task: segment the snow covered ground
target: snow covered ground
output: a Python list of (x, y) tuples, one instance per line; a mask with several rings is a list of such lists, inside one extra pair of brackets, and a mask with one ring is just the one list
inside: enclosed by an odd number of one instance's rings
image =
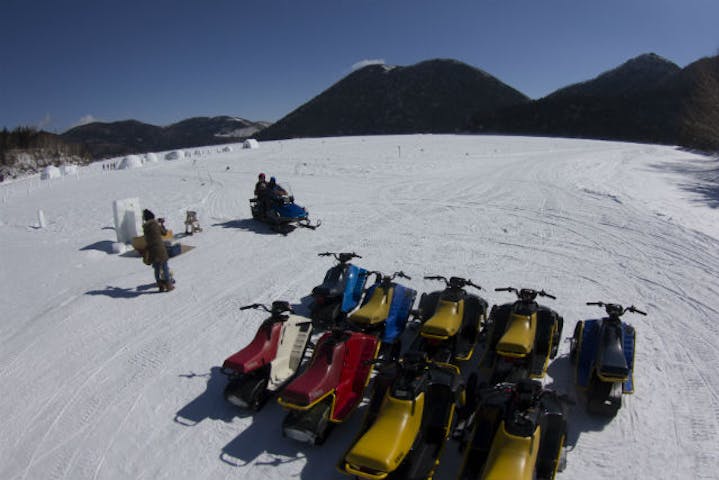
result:
[[(543, 288), (558, 298), (545, 302), (565, 317), (564, 338), (571, 336), (576, 319), (595, 318), (603, 312), (583, 303), (597, 300), (636, 305), (648, 312), (648, 317), (626, 316), (637, 327), (636, 394), (627, 398), (617, 417), (610, 422), (587, 415), (581, 403), (570, 408), (568, 466), (559, 479), (628, 479), (719, 478), (719, 279), (719, 221), (716, 161), (671, 147), (608, 142), (513, 137), (419, 135), (298, 140), (266, 143), (257, 148), (154, 163), (132, 170), (103, 170), (100, 164), (80, 168), (78, 175), (42, 181), (37, 177), (0, 185), (0, 413), (0, 479), (344, 478), (334, 467), (360, 425), (362, 410), (336, 429), (322, 448), (298, 444), (281, 436), (282, 409), (273, 401), (257, 415), (241, 415), (222, 400), (221, 362), (249, 341), (263, 317), (259, 311), (238, 311), (241, 305), (285, 298), (306, 314), (307, 296), (333, 262), (315, 255), (323, 251), (357, 251), (365, 268), (390, 272), (402, 269), (413, 278), (405, 283), (423, 293), (439, 286), (421, 277), (430, 274), (467, 276), (486, 288), (484, 295), (491, 304), (509, 302), (513, 298), (492, 289), (507, 286)], [(173, 293), (156, 294), (151, 270), (136, 257), (114, 254), (112, 200), (139, 196), (143, 207), (167, 218), (170, 227), (181, 233), (186, 210), (197, 210), (204, 231), (182, 241), (197, 248), (170, 261), (178, 283)], [(301, 229), (282, 237), (250, 219), (248, 200), (259, 171), (276, 176), (323, 225), (316, 231)], [(544, 382), (575, 397), (566, 343), (562, 344)], [(437, 478), (450, 479), (457, 475), (457, 443), (449, 442)], [(38, 209), (44, 212), (46, 228), (38, 228)]]

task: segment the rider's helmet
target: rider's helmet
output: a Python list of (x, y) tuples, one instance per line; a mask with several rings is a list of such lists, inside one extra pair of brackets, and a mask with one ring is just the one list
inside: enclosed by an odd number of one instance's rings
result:
[(270, 179), (270, 183), (275, 184), (276, 182), (276, 180), (274, 176), (273, 175)]
[(259, 173), (258, 178), (259, 180), (264, 181), (265, 179), (265, 174), (263, 173)]

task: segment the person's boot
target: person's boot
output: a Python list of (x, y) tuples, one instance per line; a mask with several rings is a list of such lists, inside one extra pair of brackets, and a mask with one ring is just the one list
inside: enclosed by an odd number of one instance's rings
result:
[(156, 282), (159, 289), (159, 292), (164, 292), (167, 290), (167, 286), (165, 282), (163, 281)]
[(165, 291), (168, 292), (172, 291), (175, 288), (173, 283), (171, 282), (166, 282), (165, 285)]

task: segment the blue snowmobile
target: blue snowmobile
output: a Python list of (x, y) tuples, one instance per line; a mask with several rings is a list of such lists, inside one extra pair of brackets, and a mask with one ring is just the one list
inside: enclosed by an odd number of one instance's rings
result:
[(416, 290), (401, 285), (393, 281), (397, 277), (412, 279), (401, 271), (395, 273), (391, 275), (384, 275), (380, 272), (372, 271), (376, 278), (375, 283), (367, 289), (363, 302), (360, 308), (350, 314), (347, 319), (350, 328), (377, 335), (383, 343), (380, 352), (381, 357), (396, 359), (399, 355), (401, 348), (400, 337), (405, 329), (417, 294)]
[(362, 299), (366, 282), (369, 275), (368, 271), (349, 262), (354, 258), (363, 258), (353, 252), (322, 252), (318, 256), (332, 256), (339, 262), (328, 270), (321, 285), (314, 287), (312, 291), (312, 303), (310, 307), (310, 316), (315, 328), (327, 329), (338, 324), (341, 317), (346, 315), (357, 307)]
[(310, 223), (308, 211), (303, 207), (295, 203), (294, 196), (290, 194), (282, 188), (277, 188), (267, 192), (260, 197), (255, 197), (250, 200), (250, 205), (253, 218), (268, 224), (275, 230), (281, 233), (288, 233), (298, 227), (308, 228), (313, 230), (320, 226), (321, 222), (314, 224)]
[(587, 408), (588, 412), (609, 416), (615, 416), (621, 406), (623, 394), (632, 394), (634, 389), (633, 377), (635, 342), (636, 335), (634, 327), (622, 321), (621, 316), (627, 312), (647, 315), (633, 306), (625, 307), (621, 305), (601, 302), (590, 302), (586, 304), (604, 307), (608, 316), (601, 319), (586, 320), (577, 322), (571, 342), (570, 359), (576, 367), (576, 381), (579, 388), (587, 390)]

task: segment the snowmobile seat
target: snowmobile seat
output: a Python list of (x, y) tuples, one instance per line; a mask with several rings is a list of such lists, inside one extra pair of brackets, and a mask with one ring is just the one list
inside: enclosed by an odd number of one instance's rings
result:
[(332, 332), (324, 333), (320, 340), (316, 351), (307, 370), (285, 387), (281, 396), (283, 402), (305, 407), (313, 404), (335, 388), (339, 381), (346, 349), (346, 342), (335, 342), (332, 338)]
[(388, 317), (393, 295), (393, 289), (386, 290), (381, 287), (376, 287), (372, 293), (371, 297), (366, 303), (350, 316), (350, 321), (357, 324), (365, 326), (373, 326), (384, 322)]
[(497, 350), (500, 354), (511, 357), (524, 357), (532, 351), (536, 334), (537, 326), (536, 312), (530, 315), (523, 315), (516, 313), (511, 313), (506, 330), (497, 345)]
[(502, 480), (510, 478), (514, 480), (533, 480), (534, 466), (539, 452), (541, 428), (537, 428), (533, 435), (526, 437), (512, 435), (507, 432), (503, 421), (494, 436), (494, 437), (482, 478), (486, 480)]
[(605, 325), (601, 330), (600, 347), (596, 366), (598, 375), (602, 380), (613, 381), (622, 381), (626, 380), (629, 374), (629, 369), (623, 349), (623, 343), (621, 326)]
[(397, 469), (409, 452), (419, 431), (423, 414), (425, 397), (423, 393), (412, 400), (400, 400), (385, 394), (379, 414), (375, 422), (354, 445), (345, 457), (345, 469), (349, 472), (368, 469), (376, 474), (383, 472), (392, 472)]
[(379, 342), (376, 336), (359, 333), (354, 333), (347, 341), (347, 345), (340, 382), (337, 386), (336, 405), (333, 419), (340, 420), (345, 417), (360, 400), (372, 369), (371, 361), (377, 356)]
[(446, 339), (457, 334), (462, 324), (464, 312), (464, 301), (454, 302), (440, 299), (436, 308), (434, 315), (425, 322), (421, 327), (421, 335), (430, 338)]
[(239, 374), (245, 374), (271, 362), (276, 357), (280, 337), (282, 332), (283, 322), (271, 321), (266, 321), (258, 330), (255, 336), (249, 345), (225, 360), (223, 364), (223, 369), (228, 369)]

